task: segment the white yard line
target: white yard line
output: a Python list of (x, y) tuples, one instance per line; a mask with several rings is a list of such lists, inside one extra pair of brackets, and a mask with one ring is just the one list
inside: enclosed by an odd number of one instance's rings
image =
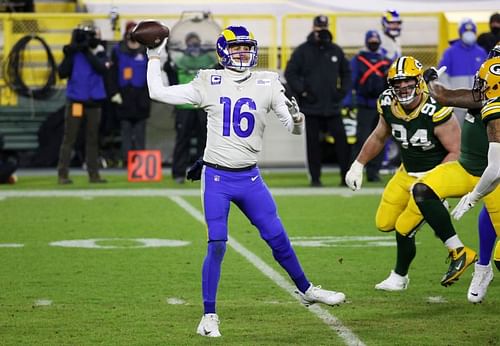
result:
[[(56, 197), (73, 197), (80, 198), (103, 197), (168, 197), (182, 208), (197, 220), (204, 223), (204, 218), (202, 213), (182, 198), (189, 196), (199, 196), (201, 192), (197, 189), (108, 189), (104, 190), (8, 190), (0, 191), (0, 201), (9, 198)], [(265, 275), (296, 299), (299, 299), (295, 292), (295, 287), (289, 283), (287, 279), (268, 265), (261, 259), (242, 245), (232, 237), (228, 237), (228, 245), (245, 258)], [(353, 192), (345, 188), (277, 188), (271, 189), (273, 196), (329, 195), (339, 195), (347, 197), (359, 195), (381, 195), (383, 188), (366, 188), (356, 192)], [(341, 321), (327, 310), (317, 305), (313, 305), (307, 309), (318, 317), (336, 333), (348, 346), (363, 346), (365, 345), (350, 329), (343, 325)]]
[[(20, 197), (77, 197), (81, 198), (98, 197), (148, 197), (199, 196), (200, 192), (199, 189), (114, 189), (90, 190), (0, 190), (0, 200), (7, 198)], [(358, 191), (354, 192), (346, 188), (275, 188), (270, 190), (274, 196), (289, 196), (318, 195), (333, 195), (349, 197), (365, 195), (379, 195), (383, 192), (383, 188), (365, 188)]]
[[(299, 300), (298, 294), (294, 293), (295, 287), (289, 283), (289, 281), (279, 273), (272, 268), (256, 255), (247, 249), (232, 237), (228, 237), (228, 245), (245, 258), (266, 276), (296, 299)], [(343, 325), (341, 321), (330, 313), (329, 311), (317, 305), (313, 305), (308, 309), (318, 317), (341, 337), (346, 344), (347, 345), (354, 346), (355, 345), (360, 346), (365, 345), (350, 329)], [(200, 222), (205, 223), (203, 214), (189, 203), (179, 196), (170, 196), (170, 198), (194, 218)]]

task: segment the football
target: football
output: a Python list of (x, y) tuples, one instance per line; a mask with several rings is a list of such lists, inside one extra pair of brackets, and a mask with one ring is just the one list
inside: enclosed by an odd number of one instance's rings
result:
[(139, 22), (136, 26), (132, 31), (131, 35), (133, 39), (149, 48), (154, 48), (160, 45), (164, 39), (168, 37), (170, 31), (169, 28), (160, 22), (155, 20), (144, 20)]

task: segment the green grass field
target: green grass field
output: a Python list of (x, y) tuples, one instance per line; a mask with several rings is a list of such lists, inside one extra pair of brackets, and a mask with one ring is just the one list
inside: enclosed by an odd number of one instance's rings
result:
[[(233, 206), (230, 218), (230, 240), (223, 266), (218, 301), (222, 338), (210, 339), (198, 336), (195, 331), (202, 314), (201, 289), (201, 267), (206, 249), (206, 230), (202, 221), (201, 206), (196, 184), (188, 183), (180, 187), (167, 180), (162, 183), (127, 183), (124, 175), (108, 176), (109, 184), (89, 186), (84, 176), (76, 176), (73, 186), (59, 188), (54, 176), (21, 176), (18, 184), (0, 187), (0, 345), (195, 345), (199, 344), (256, 345), (500, 345), (499, 316), (500, 290), (498, 281), (492, 281), (485, 302), (475, 305), (468, 303), (466, 295), (472, 272), (471, 268), (452, 287), (444, 288), (438, 283), (449, 265), (445, 261), (448, 253), (427, 225), (417, 235), (417, 257), (412, 266), (409, 289), (401, 294), (375, 291), (373, 286), (387, 276), (395, 261), (394, 235), (380, 233), (374, 227), (374, 217), (382, 184), (368, 184), (358, 193), (336, 188), (308, 189), (304, 174), (268, 173), (264, 178), (273, 191), (281, 216), (308, 277), (315, 284), (346, 293), (349, 302), (341, 306), (305, 308), (296, 300), (286, 274), (274, 261), (269, 249), (243, 215)], [(455, 225), (462, 240), (477, 250), (477, 206)], [(333, 173), (325, 175), (324, 183), (335, 187), (339, 178)]]

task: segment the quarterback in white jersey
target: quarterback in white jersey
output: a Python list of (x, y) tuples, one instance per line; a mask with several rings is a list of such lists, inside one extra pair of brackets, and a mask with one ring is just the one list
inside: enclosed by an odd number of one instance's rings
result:
[(396, 10), (387, 10), (382, 17), (382, 24), (383, 32), (381, 36), (381, 43), (380, 48), (384, 56), (392, 62), (398, 58), (402, 56), (402, 50), (400, 40), (402, 22), (401, 18), (399, 14)]
[(315, 287), (306, 277), (291, 245), (287, 234), (277, 213), (276, 205), (256, 166), (257, 156), (260, 151), (268, 113), (272, 110), (292, 134), (302, 134), (304, 118), (295, 101), (287, 99), (277, 74), (272, 72), (257, 72), (249, 70), (257, 64), (257, 42), (246, 28), (239, 26), (229, 26), (219, 36), (217, 42), (217, 55), (224, 70), (201, 70), (191, 83), (166, 87), (162, 84), (159, 54), (164, 45), (148, 50), (149, 58), (147, 76), (150, 97), (159, 101), (172, 104), (195, 104), (207, 111), (207, 142), (202, 161), (199, 165), (204, 214), (208, 230), (208, 247), (202, 270), (202, 289), (204, 313), (197, 329), (199, 335), (211, 337), (220, 337), (219, 320), (216, 310), (216, 297), (222, 264), (228, 237), (227, 221), (231, 202), (237, 205), (259, 231), (261, 238), (267, 242), (276, 260), (286, 271), (297, 287), (297, 292), (303, 304), (308, 305), (318, 302), (330, 305), (337, 305), (345, 301), (345, 294)]

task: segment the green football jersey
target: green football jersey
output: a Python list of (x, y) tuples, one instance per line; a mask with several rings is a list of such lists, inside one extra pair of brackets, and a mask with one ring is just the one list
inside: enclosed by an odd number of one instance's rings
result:
[(453, 113), (452, 108), (442, 106), (427, 94), (422, 94), (422, 100), (417, 108), (408, 114), (395, 99), (393, 93), (388, 89), (381, 94), (377, 102), (377, 108), (379, 113), (391, 128), (392, 137), (399, 147), (402, 162), (405, 168), (409, 172), (424, 172), (429, 170), (441, 163), (444, 158), (448, 153), (434, 133), (435, 128), (439, 125), (451, 119)]
[(500, 98), (496, 98), (489, 101), (481, 109), (469, 110), (465, 117), (462, 129), (461, 148), (461, 153), (459, 161), (464, 168), (471, 174), (475, 176), (481, 176), (488, 164), (488, 154), (489, 142), (487, 136), (485, 123), (491, 120), (500, 118)]

